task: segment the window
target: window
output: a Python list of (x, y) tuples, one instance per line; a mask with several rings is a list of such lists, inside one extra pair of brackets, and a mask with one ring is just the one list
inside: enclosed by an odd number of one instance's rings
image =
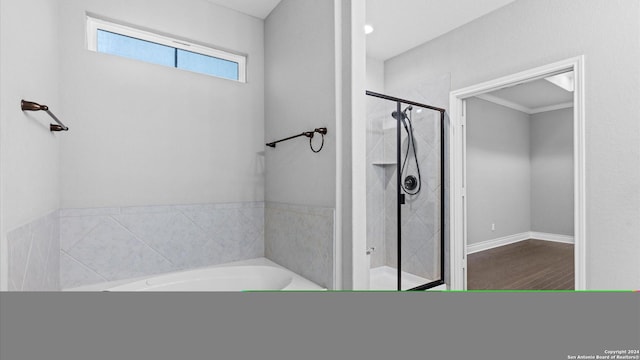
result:
[(190, 71), (246, 83), (246, 57), (212, 48), (183, 41), (137, 29), (109, 22), (91, 17), (87, 17), (88, 46), (89, 50), (100, 52)]

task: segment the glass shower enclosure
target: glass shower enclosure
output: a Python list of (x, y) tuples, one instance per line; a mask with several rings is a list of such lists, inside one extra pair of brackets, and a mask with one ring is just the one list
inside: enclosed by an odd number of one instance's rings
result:
[(444, 270), (445, 262), (444, 249), (445, 219), (444, 215), (445, 187), (445, 135), (444, 130), (445, 110), (432, 106), (373, 92), (367, 91), (368, 98), (367, 175), (367, 252), (370, 265), (370, 290), (424, 290), (444, 284)]

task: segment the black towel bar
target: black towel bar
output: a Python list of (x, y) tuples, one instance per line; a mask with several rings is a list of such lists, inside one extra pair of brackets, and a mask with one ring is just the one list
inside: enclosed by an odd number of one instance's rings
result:
[(312, 151), (317, 152), (318, 152), (323, 149), (324, 143), (324, 137), (327, 133), (327, 128), (325, 127), (321, 127), (323, 128), (317, 128), (312, 131), (303, 132), (300, 134), (292, 136), (276, 141), (269, 143), (265, 145), (270, 147), (275, 148), (277, 143), (278, 143), (304, 136), (310, 139), (310, 142), (313, 137), (316, 132), (322, 135), (323, 141), (322, 140), (322, 145), (319, 150), (315, 150), (311, 144), (312, 143), (310, 143), (311, 147)]
[(56, 124), (50, 124), (50, 131), (68, 131), (69, 129), (49, 110), (48, 106), (39, 104), (31, 101), (21, 100), (21, 107), (22, 111), (44, 111), (52, 118), (58, 123)]

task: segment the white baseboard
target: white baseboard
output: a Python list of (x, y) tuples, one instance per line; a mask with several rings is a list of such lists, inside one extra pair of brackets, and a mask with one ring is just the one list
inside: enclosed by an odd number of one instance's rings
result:
[(555, 234), (536, 232), (525, 232), (516, 234), (472, 244), (467, 246), (467, 254), (471, 254), (519, 242), (531, 239), (564, 243), (573, 244), (575, 240), (573, 236)]
[(516, 234), (494, 239), (489, 240), (478, 243), (472, 244), (467, 246), (467, 254), (471, 254), (487, 250), (494, 248), (511, 244), (530, 239), (530, 232), (523, 232), (525, 233)]
[(530, 232), (530, 238), (533, 239), (549, 241), (556, 242), (572, 244), (574, 244), (574, 237), (572, 236), (547, 233), (535, 232)]

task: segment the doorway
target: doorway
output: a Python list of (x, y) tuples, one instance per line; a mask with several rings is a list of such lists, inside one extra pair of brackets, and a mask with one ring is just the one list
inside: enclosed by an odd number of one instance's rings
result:
[[(449, 215), (451, 220), (450, 235), (451, 242), (450, 265), (450, 288), (457, 290), (467, 290), (469, 283), (468, 271), (469, 267), (469, 254), (509, 244), (525, 245), (523, 241), (538, 238), (545, 235), (554, 235), (530, 230), (491, 238), (490, 232), (496, 231), (496, 226), (514, 227), (513, 223), (499, 225), (489, 219), (480, 219), (489, 234), (478, 235), (478, 227), (475, 222), (479, 217), (469, 218), (471, 189), (478, 184), (478, 178), (474, 176), (478, 169), (470, 168), (469, 160), (474, 158), (474, 153), (469, 153), (468, 112), (471, 106), (476, 106), (478, 101), (496, 104), (503, 100), (502, 106), (515, 104), (496, 95), (505, 95), (509, 89), (524, 84), (540, 84), (540, 80), (547, 79), (562, 78), (574, 88), (570, 99), (574, 109), (571, 115), (572, 125), (568, 135), (572, 137), (572, 179), (573, 205), (568, 220), (573, 224), (573, 289), (582, 290), (586, 288), (585, 269), (585, 225), (586, 219), (585, 208), (584, 93), (584, 57), (576, 57), (469, 87), (452, 92), (450, 96), (450, 119), (449, 134), (451, 140), (449, 146), (451, 165), (449, 169), (451, 190)], [(562, 107), (567, 107), (567, 103), (544, 108), (539, 112), (558, 110)], [(487, 209), (497, 202), (490, 201), (479, 207)], [(561, 241), (567, 239), (543, 238), (542, 241)], [(523, 112), (533, 109), (523, 105)], [(573, 74), (573, 78), (563, 76), (559, 74)], [(478, 204), (474, 203), (472, 208), (477, 209)], [(541, 263), (541, 268), (548, 265)], [(485, 241), (488, 236), (491, 241)]]

